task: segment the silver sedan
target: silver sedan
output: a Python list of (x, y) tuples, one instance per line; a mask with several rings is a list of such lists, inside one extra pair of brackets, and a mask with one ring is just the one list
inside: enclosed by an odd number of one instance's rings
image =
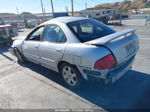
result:
[(135, 35), (135, 30), (131, 29), (125, 30), (118, 32), (112, 29), (100, 22), (92, 19), (77, 17), (60, 17), (55, 19), (48, 21), (42, 24), (37, 27), (26, 36), (21, 39), (15, 41), (10, 49), (11, 53), (18, 58), (18, 62), (23, 63), (27, 60), (36, 63), (53, 70), (60, 73), (68, 86), (73, 87), (78, 87), (83, 79), (89, 80), (89, 77), (101, 78), (105, 80), (105, 82), (114, 82), (124, 75), (131, 67), (133, 63), (134, 59), (139, 47), (139, 43), (136, 33)]

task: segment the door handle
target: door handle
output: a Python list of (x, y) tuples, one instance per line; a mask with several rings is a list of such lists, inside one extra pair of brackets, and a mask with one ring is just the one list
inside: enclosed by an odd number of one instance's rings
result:
[(56, 49), (56, 51), (61, 53), (63, 51), (60, 49)]

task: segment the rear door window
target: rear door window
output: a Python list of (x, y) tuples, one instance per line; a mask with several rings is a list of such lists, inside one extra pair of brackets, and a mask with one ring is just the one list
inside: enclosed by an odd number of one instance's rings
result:
[(49, 26), (48, 24), (44, 33), (44, 37), (43, 40), (45, 41), (59, 43), (63, 43), (67, 41), (67, 39), (63, 31), (59, 26), (54, 24), (50, 24)]

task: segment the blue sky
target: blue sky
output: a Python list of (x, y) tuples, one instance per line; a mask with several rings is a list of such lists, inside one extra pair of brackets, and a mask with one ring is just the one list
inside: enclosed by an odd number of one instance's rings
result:
[[(26, 12), (37, 13), (41, 13), (41, 7), (40, 0), (1, 0), (0, 3), (0, 13), (4, 12), (15, 13), (16, 13), (16, 7), (18, 7), (19, 11), (20, 12), (24, 12), (22, 11)], [(124, 1), (122, 0), (74, 0), (74, 10), (78, 11), (83, 9), (85, 8), (85, 4), (86, 2), (88, 7), (92, 7), (98, 4), (105, 3), (107, 3), (119, 1)], [(61, 11), (66, 11), (65, 7), (67, 6), (70, 12), (71, 8), (71, 3), (70, 1), (72, 0), (53, 0), (54, 4), (54, 9), (56, 12)], [(46, 12), (51, 12), (50, 0), (42, 0), (43, 2), (44, 7)]]

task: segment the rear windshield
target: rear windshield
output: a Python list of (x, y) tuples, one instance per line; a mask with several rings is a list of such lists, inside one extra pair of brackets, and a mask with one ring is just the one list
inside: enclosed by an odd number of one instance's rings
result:
[(77, 37), (81, 42), (85, 42), (100, 38), (106, 36), (110, 34), (114, 33), (116, 32), (112, 29), (108, 27), (102, 23), (92, 19), (84, 19), (86, 20), (82, 20), (71, 22), (67, 24), (70, 29)]

